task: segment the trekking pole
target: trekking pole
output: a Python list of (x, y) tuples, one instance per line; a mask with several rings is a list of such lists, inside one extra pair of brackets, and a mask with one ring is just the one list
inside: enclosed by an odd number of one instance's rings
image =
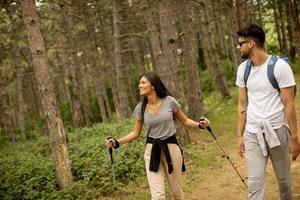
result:
[(210, 133), (212, 137), (213, 137), (216, 142), (217, 146), (220, 148), (224, 155), (230, 163), (231, 165), (234, 169), (236, 173), (237, 173), (241, 180), (244, 184), (244, 185), (247, 189), (248, 187), (245, 181), (241, 175), (238, 171), (236, 167), (234, 165), (232, 161), (228, 155), (226, 153), (224, 149), (218, 141), (216, 136), (210, 127), (208, 125), (207, 129)]
[(113, 150), (111, 146), (109, 149), (109, 152), (111, 160), (112, 171), (113, 177), (113, 183), (115, 189), (116, 187), (115, 178), (114, 167), (113, 152)]

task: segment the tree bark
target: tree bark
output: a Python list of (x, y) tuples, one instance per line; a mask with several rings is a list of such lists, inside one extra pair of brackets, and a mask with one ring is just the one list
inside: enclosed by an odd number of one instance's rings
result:
[(6, 85), (6, 78), (3, 77), (6, 75), (1, 75), (1, 70), (0, 73), (0, 78), (1, 76), (0, 85), (0, 130), (3, 131), (9, 140), (10, 142), (14, 144), (16, 141), (16, 137), (15, 132), (13, 126), (13, 121), (11, 112), (8, 101), (9, 101), (9, 96), (7, 92)]
[(206, 50), (204, 51), (205, 59), (206, 62), (210, 73), (213, 78), (213, 81), (216, 88), (220, 91), (224, 98), (228, 98), (230, 96), (228, 88), (223, 76), (223, 75), (219, 61), (219, 57), (217, 49), (213, 41), (213, 34), (211, 28), (210, 20), (209, 19), (208, 2), (209, 1), (205, 0), (203, 4), (203, 21), (204, 19), (203, 27), (202, 31), (203, 39), (202, 41)]
[(273, 10), (274, 14), (274, 19), (276, 28), (277, 36), (278, 44), (279, 42), (280, 51), (283, 52), (283, 44), (282, 33), (280, 29), (280, 21), (278, 11), (277, 4), (276, 0), (271, 0)]
[[(61, 14), (57, 12), (54, 5), (53, 4), (52, 11), (53, 16), (54, 20), (54, 27), (57, 35), (56, 42), (58, 60), (59, 64), (58, 68), (59, 78), (60, 89), (59, 96), (60, 101), (67, 101), (70, 105), (71, 108), (72, 106), (72, 101), (70, 91), (70, 87), (69, 72), (68, 67), (70, 63), (68, 59), (68, 55), (67, 51), (68, 47), (67, 42), (66, 33), (63, 27), (64, 21), (62, 18)], [(61, 11), (60, 8), (59, 11)]]
[(230, 53), (230, 57), (233, 62), (234, 62), (235, 66), (238, 66), (239, 63), (241, 63), (241, 58), (238, 56), (236, 56), (240, 54), (239, 53), (236, 47), (237, 45), (236, 39), (235, 39), (237, 34), (238, 28), (236, 17), (232, 11), (236, 9), (233, 4), (233, 1), (230, 2), (232, 3), (228, 3), (225, 12), (227, 17), (226, 17), (228, 28), (228, 38), (227, 42), (228, 46), (228, 52)]
[(80, 69), (79, 64), (77, 60), (77, 53), (72, 31), (74, 25), (72, 17), (73, 19), (72, 9), (70, 6), (63, 2), (61, 2), (60, 5), (62, 9), (63, 16), (66, 21), (66, 27), (65, 25), (67, 36), (68, 48), (71, 52), (69, 54), (70, 63), (69, 68), (70, 81), (72, 105), (72, 109), (73, 125), (77, 127), (85, 125), (84, 124), (84, 120), (82, 111), (83, 109), (81, 103), (82, 94), (80, 90), (80, 84), (78, 78), (81, 79), (80, 75)]
[(106, 71), (107, 77), (111, 77), (107, 80), (110, 90), (111, 88), (113, 100), (116, 114), (117, 117), (120, 117), (120, 108), (119, 99), (117, 91), (116, 76), (116, 70), (114, 69), (112, 56), (113, 52), (108, 44), (113, 42), (109, 42), (109, 37), (108, 39), (107, 30), (104, 28), (106, 27), (104, 23), (103, 16), (102, 16), (100, 11), (99, 11), (95, 13), (97, 14), (99, 25), (98, 23), (99, 28), (101, 31), (101, 39), (98, 40), (103, 49), (104, 72), (105, 71)]
[(122, 60), (121, 47), (120, 34), (121, 36), (120, 19), (120, 1), (118, 0), (113, 0), (113, 20), (114, 40), (114, 50), (115, 62), (115, 66), (117, 77), (116, 76), (117, 85), (117, 89), (119, 98), (119, 102), (120, 112), (121, 117), (129, 117), (131, 114), (131, 110), (127, 93), (127, 91), (125, 83), (124, 70), (123, 71), (124, 66)]
[(154, 18), (150, 4), (148, 0), (141, 0), (141, 10), (143, 11), (143, 15), (147, 26), (147, 30), (150, 43), (151, 47), (151, 54), (153, 57), (152, 61), (153, 60), (154, 61), (153, 66), (154, 64), (154, 69), (158, 69), (161, 68), (162, 58), (162, 50), (158, 32), (157, 27), (156, 27)]
[[(98, 59), (97, 58), (98, 62), (96, 63), (97, 62), (93, 62), (91, 65), (91, 74), (92, 74), (94, 90), (96, 95), (97, 100), (100, 111), (101, 119), (102, 117), (103, 122), (107, 122), (109, 118), (108, 114), (107, 114), (105, 102), (104, 98), (103, 89), (104, 85), (102, 81), (103, 79), (102, 74), (100, 71), (101, 64), (96, 64), (99, 63), (103, 63), (99, 60), (102, 58)], [(92, 57), (94, 58), (90, 57), (91, 59), (89, 60), (96, 60), (96, 55)]]
[(196, 69), (198, 68), (196, 54), (197, 56), (196, 48), (195, 37), (191, 26), (192, 20), (189, 14), (190, 8), (189, 2), (186, 0), (178, 0), (179, 5), (178, 5), (180, 12), (179, 20), (181, 28), (184, 32), (182, 46), (183, 44), (183, 50), (184, 60), (187, 68), (188, 90), (187, 94), (188, 98), (189, 113), (189, 117), (195, 119), (199, 119), (203, 113), (203, 99), (200, 82), (199, 71)]
[(257, 0), (258, 7), (259, 21), (260, 26), (263, 27), (263, 26), (264, 22), (263, 24), (262, 11), (262, 4), (261, 0)]
[(40, 28), (40, 24), (38, 16), (36, 11), (35, 4), (34, 0), (21, 0), (21, 4), (24, 22), (27, 33), (30, 49), (32, 55), (34, 66), (35, 76), (37, 81), (38, 91), (42, 101), (42, 107), (46, 116), (47, 125), (50, 135), (52, 151), (52, 154), (55, 166), (57, 179), (59, 187), (62, 188), (66, 187), (68, 184), (72, 182), (72, 177), (70, 164), (69, 157), (63, 123), (62, 122), (60, 113), (58, 109), (53, 88), (53, 85), (50, 74), (47, 62), (46, 51), (42, 34)]
[(291, 26), (292, 32), (293, 42), (297, 56), (297, 63), (300, 64), (300, 24), (299, 15), (297, 7), (296, 0), (288, 0), (288, 7), (290, 11), (288, 12), (291, 16), (288, 17), (291, 19)]
[[(178, 43), (178, 34), (176, 28), (176, 23), (174, 2), (171, 0), (161, 0), (159, 3), (159, 8), (161, 36), (162, 49), (163, 53), (162, 60), (160, 60), (160, 66), (157, 70), (160, 77), (163, 78), (163, 82), (171, 93), (178, 101), (184, 109), (184, 93), (182, 81), (181, 82), (180, 61)], [(179, 123), (175, 123), (179, 134), (180, 135), (184, 136), (184, 141), (189, 143), (190, 139), (189, 134), (186, 128)]]
[(285, 10), (281, 2), (279, 0), (278, 4), (278, 8), (280, 15), (279, 15), (281, 32), (282, 38), (282, 53), (287, 56), (289, 55), (288, 44), (287, 32), (286, 27), (286, 21)]
[[(25, 126), (25, 103), (23, 93), (23, 84), (24, 72), (23, 67), (21, 61), (21, 56), (19, 51), (18, 42), (19, 41), (18, 32), (16, 26), (16, 20), (14, 20), (13, 13), (12, 9), (11, 9), (10, 5), (6, 5), (6, 9), (8, 16), (9, 16), (12, 27), (11, 36), (14, 42), (13, 43), (14, 56), (13, 60), (15, 67), (17, 81), (16, 79), (17, 91), (17, 107), (18, 111), (17, 114), (18, 128), (20, 131), (23, 140), (26, 140), (27, 138)], [(8, 0), (7, 4), (11, 4), (10, 0), (9, 2)]]
[(161, 37), (163, 53), (163, 59), (162, 64), (158, 70), (160, 77), (163, 77), (163, 81), (166, 85), (169, 90), (176, 98), (180, 103), (183, 107), (184, 102), (184, 98), (183, 85), (181, 81), (177, 81), (181, 79), (180, 64), (178, 50), (178, 35), (175, 24), (176, 23), (175, 12), (174, 6), (172, 0), (161, 0), (159, 4), (159, 8), (161, 31)]

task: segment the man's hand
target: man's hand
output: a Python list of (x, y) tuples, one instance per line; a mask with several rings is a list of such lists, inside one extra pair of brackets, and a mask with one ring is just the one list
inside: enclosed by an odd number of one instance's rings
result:
[(242, 159), (244, 157), (245, 149), (244, 140), (243, 142), (243, 137), (242, 136), (238, 136), (237, 141), (238, 149), (238, 153)]
[(294, 162), (297, 158), (300, 151), (300, 145), (298, 139), (299, 138), (293, 138), (292, 140), (291, 138), (289, 149), (289, 151), (292, 157), (292, 159)]

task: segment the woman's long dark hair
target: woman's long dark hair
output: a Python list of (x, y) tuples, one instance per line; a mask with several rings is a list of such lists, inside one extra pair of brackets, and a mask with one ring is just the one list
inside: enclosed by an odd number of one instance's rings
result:
[[(170, 92), (167, 89), (159, 77), (155, 73), (151, 72), (148, 72), (140, 76), (139, 80), (143, 77), (145, 77), (151, 84), (153, 86), (158, 97), (161, 99), (167, 96), (172, 96)], [(148, 100), (146, 96), (143, 99), (142, 103), (141, 116), (142, 116), (141, 121), (144, 122), (144, 114), (146, 106), (148, 102)]]

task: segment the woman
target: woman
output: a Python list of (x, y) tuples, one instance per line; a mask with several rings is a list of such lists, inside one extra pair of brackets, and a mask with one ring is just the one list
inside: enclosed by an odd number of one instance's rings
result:
[(186, 117), (184, 113), (182, 112), (180, 104), (172, 96), (168, 91), (160, 79), (156, 74), (150, 72), (141, 76), (139, 85), (140, 95), (144, 96), (143, 101), (138, 103), (135, 108), (133, 115), (136, 119), (133, 131), (127, 135), (117, 140), (114, 138), (110, 137), (106, 142), (107, 147), (111, 148), (112, 147), (117, 148), (121, 145), (131, 141), (139, 137), (144, 123), (147, 134), (146, 146), (144, 156), (148, 182), (150, 187), (152, 200), (161, 200), (165, 199), (164, 178), (166, 176), (173, 195), (174, 199), (178, 200), (183, 199), (183, 193), (181, 189), (181, 172), (184, 168), (182, 153), (175, 136), (176, 132), (174, 117), (176, 117), (181, 123), (187, 127), (196, 128), (198, 127), (202, 129), (208, 127), (209, 122), (206, 118), (202, 118), (199, 123)]

